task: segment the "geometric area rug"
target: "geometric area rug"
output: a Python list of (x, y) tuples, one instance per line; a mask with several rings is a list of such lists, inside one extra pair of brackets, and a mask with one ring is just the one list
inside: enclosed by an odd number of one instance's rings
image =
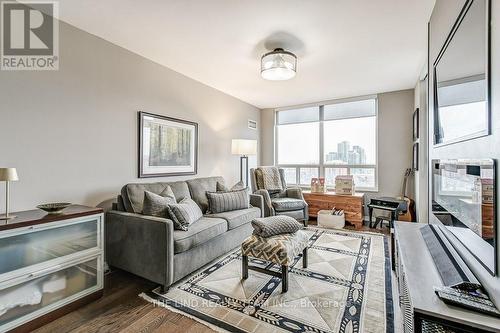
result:
[[(391, 291), (391, 268), (387, 240), (386, 236), (379, 234), (308, 227), (303, 230), (310, 236), (308, 254), (308, 269), (302, 269), (302, 254), (296, 258), (289, 272), (289, 288), (287, 293), (281, 293), (281, 279), (254, 271), (249, 271), (249, 277), (245, 280), (241, 279), (241, 258), (240, 249), (236, 249), (172, 286), (166, 294), (162, 295), (156, 290), (139, 295), (152, 303), (187, 315), (219, 331), (240, 332), (292, 332), (343, 333), (394, 332), (392, 289)], [(280, 267), (271, 263), (249, 257), (251, 264), (273, 270), (279, 271)]]

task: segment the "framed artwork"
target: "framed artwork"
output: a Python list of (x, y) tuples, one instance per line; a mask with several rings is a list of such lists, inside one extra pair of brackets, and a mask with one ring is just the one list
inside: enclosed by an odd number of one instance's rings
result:
[(413, 141), (416, 141), (419, 137), (419, 108), (418, 108), (414, 111), (413, 116)]
[(413, 153), (412, 164), (412, 168), (414, 171), (418, 171), (418, 169), (419, 165), (418, 160), (419, 155), (418, 157), (419, 151), (418, 153), (419, 143), (417, 142), (413, 144)]
[(194, 122), (143, 112), (138, 112), (138, 161), (138, 178), (170, 176), (189, 175), (195, 175), (197, 171), (198, 139), (198, 124)]

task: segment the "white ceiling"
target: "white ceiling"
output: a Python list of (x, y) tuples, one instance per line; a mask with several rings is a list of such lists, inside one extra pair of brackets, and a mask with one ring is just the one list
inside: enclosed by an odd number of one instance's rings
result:
[[(196, 0), (105, 0), (60, 0), (60, 18), (73, 25), (260, 108), (277, 107), (412, 88), (415, 84), (425, 62), (427, 25), (435, 0)], [(288, 81), (271, 82), (260, 78), (260, 55), (276, 47), (282, 47), (298, 55), (298, 71), (296, 77)]]

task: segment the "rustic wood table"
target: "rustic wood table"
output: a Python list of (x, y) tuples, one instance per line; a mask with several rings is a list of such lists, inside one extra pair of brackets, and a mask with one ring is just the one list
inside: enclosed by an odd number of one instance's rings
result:
[(338, 209), (344, 210), (345, 217), (346, 221), (354, 225), (357, 229), (362, 228), (364, 216), (363, 212), (364, 200), (364, 193), (356, 193), (352, 195), (341, 195), (334, 192), (318, 193), (312, 193), (309, 191), (303, 191), (304, 198), (309, 206), (309, 217), (317, 217), (318, 211), (321, 210), (330, 210), (334, 207)]

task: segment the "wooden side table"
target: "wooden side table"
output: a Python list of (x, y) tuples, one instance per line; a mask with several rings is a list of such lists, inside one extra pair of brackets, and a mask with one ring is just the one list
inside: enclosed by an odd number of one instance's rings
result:
[(309, 204), (309, 217), (317, 217), (318, 210), (330, 210), (334, 207), (338, 209), (344, 210), (346, 221), (354, 225), (357, 229), (362, 227), (364, 215), (363, 213), (364, 199), (364, 193), (356, 193), (352, 195), (338, 195), (334, 192), (318, 193), (312, 193), (309, 191), (303, 191), (304, 200)]

